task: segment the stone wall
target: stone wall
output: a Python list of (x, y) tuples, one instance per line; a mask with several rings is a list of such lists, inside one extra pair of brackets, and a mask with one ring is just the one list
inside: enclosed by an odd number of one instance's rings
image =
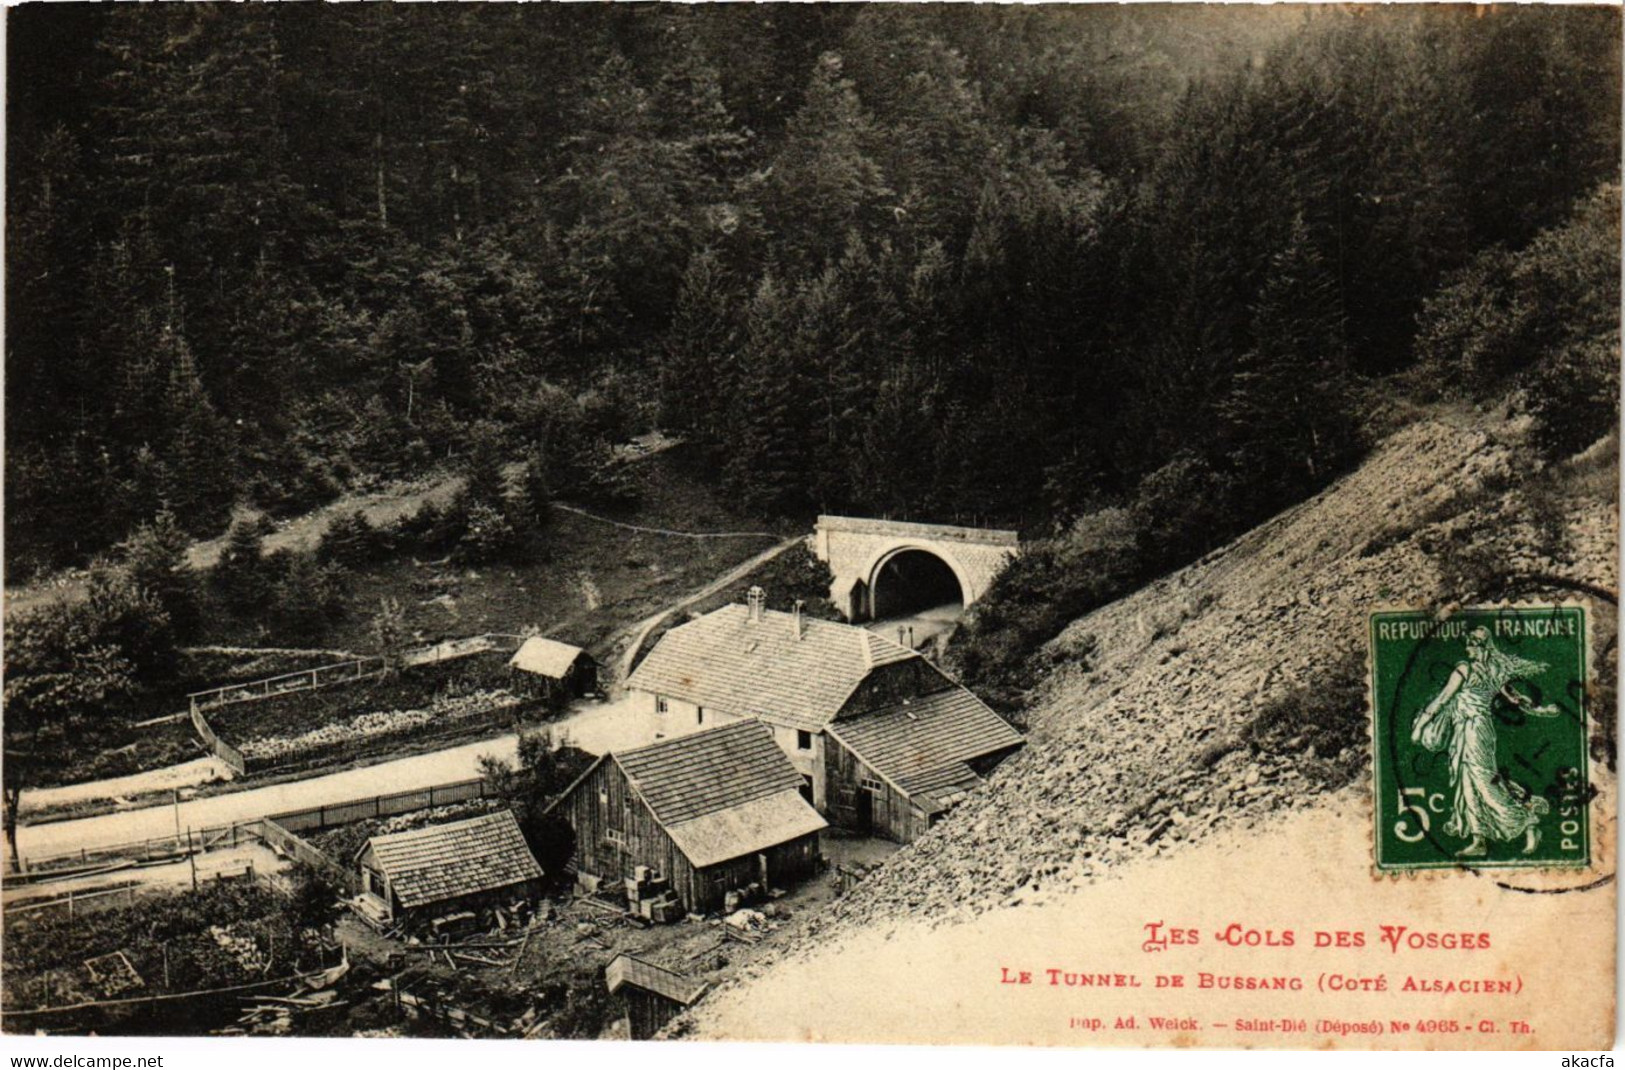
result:
[(816, 556), (830, 565), (834, 578), (830, 599), (846, 613), (851, 605), (848, 594), (858, 582), (870, 589), (880, 565), (894, 554), (907, 549), (923, 550), (943, 560), (956, 574), (967, 606), (984, 595), (1001, 568), (1018, 553), (1019, 543), (1017, 532), (835, 516), (820, 516), (813, 541)]

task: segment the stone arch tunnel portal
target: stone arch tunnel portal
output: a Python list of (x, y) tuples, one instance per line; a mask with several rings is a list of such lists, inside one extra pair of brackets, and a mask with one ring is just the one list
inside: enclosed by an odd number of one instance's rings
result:
[(910, 616), (938, 609), (948, 610), (956, 617), (968, 599), (958, 576), (943, 558), (928, 550), (917, 548), (903, 548), (885, 557), (878, 563), (869, 586), (871, 599), (870, 617), (878, 621)]

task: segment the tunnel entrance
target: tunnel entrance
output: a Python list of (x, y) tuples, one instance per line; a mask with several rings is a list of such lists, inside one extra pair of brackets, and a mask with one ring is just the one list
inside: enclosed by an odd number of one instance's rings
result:
[(929, 551), (906, 548), (886, 559), (876, 570), (871, 588), (873, 597), (872, 616), (873, 620), (884, 620), (921, 614), (925, 611), (942, 608), (952, 609), (955, 616), (964, 604), (965, 596), (955, 572), (944, 560)]

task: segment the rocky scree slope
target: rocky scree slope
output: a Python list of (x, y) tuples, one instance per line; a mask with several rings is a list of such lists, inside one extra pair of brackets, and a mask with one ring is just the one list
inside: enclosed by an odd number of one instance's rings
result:
[[(1046, 647), (1051, 673), (1034, 695), (1029, 744), (947, 820), (823, 914), (803, 920), (775, 957), (790, 957), (855, 925), (889, 928), (906, 919), (944, 919), (1041, 900), (1088, 881), (1131, 858), (1172, 851), (1219, 828), (1251, 827), (1367, 775), (1370, 754), (1365, 708), (1365, 619), (1372, 607), (1443, 604), (1462, 596), (1463, 562), (1481, 561), (1498, 574), (1543, 574), (1615, 590), (1617, 531), (1613, 443), (1600, 445), (1580, 494), (1529, 496), (1513, 467), (1530, 463), (1518, 422), (1438, 419), (1417, 423), (1389, 437), (1355, 473), (1194, 564), (1076, 621)], [(1613, 639), (1613, 605), (1598, 600), (1595, 629), (1605, 644)], [(1529, 597), (1571, 594), (1556, 587), (1525, 587)], [(1613, 675), (1612, 663), (1597, 666), (1598, 679)]]

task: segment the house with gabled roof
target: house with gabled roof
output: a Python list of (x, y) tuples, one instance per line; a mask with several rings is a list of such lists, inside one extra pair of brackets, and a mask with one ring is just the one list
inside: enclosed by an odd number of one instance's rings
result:
[(574, 862), (579, 883), (590, 888), (626, 887), (629, 894), (655, 884), (668, 888), (687, 912), (703, 913), (722, 910), (729, 892), (785, 888), (814, 874), (820, 859), (818, 835), (828, 824), (800, 794), (801, 779), (765, 724), (756, 720), (742, 720), (634, 749), (611, 752), (597, 759), (549, 808), (569, 822), (575, 834)]
[(766, 609), (760, 588), (753, 588), (748, 604), (726, 606), (667, 632), (631, 674), (626, 685), (633, 699), (670, 736), (705, 725), (755, 719), (765, 722), (801, 777), (803, 796), (836, 824), (909, 843), (1023, 742), (1019, 734), (981, 701), (917, 652), (861, 627)]
[(477, 817), (373, 837), (358, 849), (354, 860), (360, 871), (362, 888), (374, 914), (388, 921), (411, 921), (539, 895), (543, 874), (511, 811), (505, 809)]

